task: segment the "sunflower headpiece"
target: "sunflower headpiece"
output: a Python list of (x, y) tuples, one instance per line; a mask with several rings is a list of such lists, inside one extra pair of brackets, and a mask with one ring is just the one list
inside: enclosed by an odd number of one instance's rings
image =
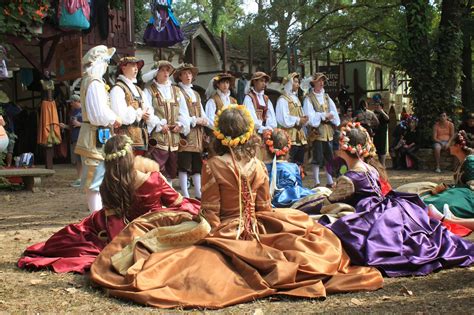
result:
[(232, 148), (236, 147), (237, 145), (246, 143), (254, 133), (254, 124), (250, 123), (247, 130), (242, 134), (234, 138), (224, 135), (221, 131), (219, 126), (219, 122), (221, 114), (225, 111), (231, 109), (235, 109), (240, 110), (249, 122), (253, 121), (251, 117), (250, 113), (245, 106), (241, 105), (232, 104), (224, 107), (217, 112), (214, 123), (214, 128), (213, 133), (217, 139), (221, 141), (222, 145)]
[[(363, 128), (359, 122), (351, 123), (353, 122), (349, 122), (341, 128), (341, 132), (339, 140), (340, 145), (340, 149), (356, 155), (363, 158), (370, 156), (375, 156), (376, 152), (375, 148), (369, 135), (365, 128)], [(365, 133), (367, 141), (364, 145), (359, 144), (355, 146), (351, 146), (349, 143), (350, 140), (347, 134), (353, 128), (361, 131)]]

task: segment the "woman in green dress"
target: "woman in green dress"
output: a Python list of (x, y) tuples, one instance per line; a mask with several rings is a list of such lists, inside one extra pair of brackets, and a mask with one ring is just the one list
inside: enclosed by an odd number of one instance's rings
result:
[(434, 193), (423, 199), (426, 204), (432, 204), (438, 209), (443, 209), (445, 204), (449, 205), (449, 209), (456, 217), (463, 218), (474, 218), (474, 135), (461, 130), (452, 140), (449, 148), (450, 154), (454, 156), (459, 160), (460, 164), (454, 175), (455, 185), (443, 190), (443, 184), (437, 186), (433, 191)]

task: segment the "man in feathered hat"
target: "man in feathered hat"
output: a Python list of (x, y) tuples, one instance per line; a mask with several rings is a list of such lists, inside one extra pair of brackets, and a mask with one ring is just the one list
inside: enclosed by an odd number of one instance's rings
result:
[(244, 99), (243, 103), (250, 112), (255, 124), (255, 128), (260, 135), (267, 129), (273, 130), (272, 129), (277, 127), (275, 112), (272, 103), (267, 95), (265, 95), (265, 89), (271, 78), (264, 72), (258, 72), (254, 73), (250, 81), (250, 88)]
[[(313, 139), (312, 146), (312, 169), (315, 182), (315, 186), (319, 186), (320, 182), (319, 173), (320, 167), (327, 163), (331, 163), (333, 159), (333, 151), (332, 144), (334, 133), (334, 128), (340, 124), (340, 120), (335, 103), (324, 90), (324, 85), (327, 78), (324, 73), (318, 72), (312, 75), (311, 88), (308, 92), (303, 102), (303, 110), (309, 121), (308, 125), (312, 127), (310, 133)], [(326, 171), (327, 179), (327, 186), (332, 188), (334, 184), (333, 179), (330, 173)]]
[(81, 83), (81, 98), (83, 122), (82, 122), (76, 146), (75, 153), (81, 155), (83, 167), (83, 175), (81, 179), (81, 185), (85, 187), (88, 206), (90, 211), (96, 211), (102, 209), (102, 202), (99, 190), (105, 172), (104, 163), (103, 146), (107, 140), (113, 133), (113, 128), (117, 128), (121, 126), (121, 121), (117, 114), (114, 113), (110, 107), (110, 103), (108, 87), (103, 80), (103, 76), (107, 70), (108, 64), (111, 58), (115, 52), (115, 48), (108, 48), (103, 45), (99, 45), (90, 49), (82, 59), (83, 75)]
[(171, 85), (170, 77), (175, 70), (171, 63), (165, 60), (160, 60), (155, 66), (155, 68), (143, 76), (143, 81), (147, 82), (144, 93), (145, 97), (152, 106), (154, 111), (154, 116), (147, 122), (148, 130), (151, 134), (147, 154), (159, 163), (161, 172), (168, 180), (171, 185), (171, 179), (176, 178), (177, 172), (177, 154), (181, 137), (180, 133), (186, 136), (190, 130), (190, 118), (186, 102), (184, 96), (179, 88)]
[(136, 84), (138, 71), (139, 72), (144, 64), (143, 60), (140, 60), (135, 57), (122, 57), (118, 64), (118, 76), (115, 84), (110, 93), (112, 109), (122, 120), (122, 126), (114, 132), (117, 134), (123, 134), (127, 135), (132, 139), (134, 152), (139, 154), (147, 150), (148, 140), (148, 133), (146, 124), (150, 118), (151, 110), (150, 105), (144, 97), (143, 92)]
[(204, 148), (203, 143), (205, 134), (204, 129), (208, 124), (208, 119), (202, 105), (199, 93), (192, 89), (192, 83), (195, 79), (198, 73), (198, 69), (191, 64), (185, 63), (176, 69), (173, 75), (175, 81), (180, 88), (186, 102), (190, 118), (190, 133), (181, 141), (178, 154), (178, 171), (180, 185), (183, 196), (189, 197), (188, 187), (187, 186), (189, 173), (192, 177), (195, 191), (195, 197), (201, 199), (201, 179), (202, 159), (201, 154)]
[(292, 145), (290, 151), (290, 162), (296, 163), (302, 168), (304, 163), (305, 147), (307, 140), (303, 128), (308, 123), (308, 117), (304, 115), (300, 100), (297, 95), (299, 87), (299, 73), (293, 72), (283, 79), (284, 91), (277, 101), (276, 108), (276, 117), (277, 123), (285, 129), (289, 135)]
[(206, 91), (206, 95), (208, 98), (205, 108), (206, 114), (209, 119), (209, 125), (212, 129), (214, 126), (214, 120), (217, 112), (225, 106), (231, 104), (237, 104), (237, 100), (231, 96), (230, 97), (231, 91), (235, 84), (235, 77), (230, 74), (226, 73), (221, 73), (212, 78), (209, 85), (208, 89)]

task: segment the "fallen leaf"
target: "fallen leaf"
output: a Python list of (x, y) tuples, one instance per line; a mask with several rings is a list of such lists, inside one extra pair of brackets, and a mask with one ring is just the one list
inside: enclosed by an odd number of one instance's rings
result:
[(409, 290), (404, 286), (403, 285), (400, 291), (401, 293), (405, 295), (412, 296), (413, 294), (414, 293), (410, 290)]
[(14, 240), (19, 241), (17, 240), (21, 240), (17, 237), (15, 237)]
[(42, 282), (42, 280), (40, 279), (32, 279), (34, 280), (30, 280), (30, 282), (32, 285), (36, 285)]
[(381, 299), (384, 300), (389, 300), (392, 298), (389, 296), (382, 296)]
[(353, 298), (349, 301), (352, 301), (350, 302), (356, 305), (360, 305), (359, 306), (363, 304), (364, 303), (360, 300), (355, 298)]
[(75, 288), (67, 288), (64, 290), (71, 294), (73, 294), (77, 292), (77, 289)]
[(11, 196), (9, 195), (5, 195), (4, 198), (5, 201), (8, 202), (11, 200)]
[(58, 288), (51, 288), (50, 290), (54, 292), (58, 292), (61, 290)]

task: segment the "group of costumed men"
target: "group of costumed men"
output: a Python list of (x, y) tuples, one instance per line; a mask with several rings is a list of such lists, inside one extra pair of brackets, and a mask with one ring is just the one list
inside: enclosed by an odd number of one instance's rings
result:
[[(144, 65), (144, 61), (133, 57), (124, 57), (119, 60), (115, 85), (110, 90), (102, 78), (116, 49), (100, 45), (89, 50), (82, 60), (83, 74), (81, 85), (81, 98), (83, 121), (75, 152), (82, 156), (83, 172), (82, 184), (86, 190), (87, 201), (90, 212), (103, 209), (99, 189), (105, 171), (103, 149), (105, 142), (114, 134), (126, 134), (132, 139), (134, 154), (147, 156), (158, 162), (161, 172), (170, 183), (178, 175), (183, 197), (189, 197), (188, 186), (188, 175), (192, 176), (196, 199), (201, 197), (201, 181), (202, 153), (213, 128), (216, 113), (225, 106), (238, 103), (230, 94), (236, 80), (231, 74), (223, 73), (212, 78), (207, 102), (204, 108), (199, 94), (191, 88), (199, 70), (191, 64), (183, 64), (175, 69), (169, 61), (159, 60), (152, 70), (142, 76), (145, 86), (143, 91), (137, 84), (137, 76)], [(315, 184), (319, 186), (319, 167), (332, 160), (333, 155), (332, 144), (334, 129), (340, 122), (334, 102), (324, 91), (326, 76), (322, 73), (316, 73), (312, 76), (311, 87), (302, 104), (297, 95), (299, 88), (299, 73), (292, 73), (283, 79), (284, 91), (276, 103), (276, 110), (264, 90), (271, 79), (265, 72), (255, 72), (252, 77), (243, 103), (250, 112), (255, 124), (255, 131), (260, 135), (279, 126), (287, 131), (291, 139), (290, 160), (302, 167), (304, 163), (305, 147), (308, 142), (304, 127), (308, 128), (310, 136), (313, 140), (312, 164)], [(331, 175), (327, 173), (327, 182), (330, 186), (334, 183)], [(177, 85), (171, 84), (171, 75)], [(263, 159), (263, 149), (259, 157)]]

